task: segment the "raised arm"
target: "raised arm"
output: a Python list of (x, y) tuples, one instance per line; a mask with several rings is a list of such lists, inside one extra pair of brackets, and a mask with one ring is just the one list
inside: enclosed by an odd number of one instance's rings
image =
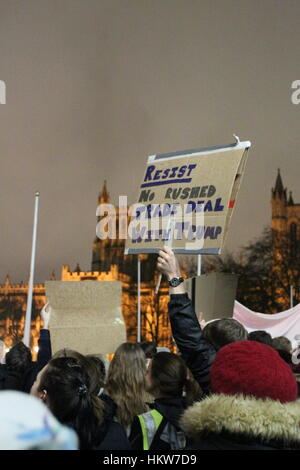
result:
[[(170, 286), (170, 292), (169, 313), (173, 336), (185, 362), (200, 385), (204, 393), (208, 393), (209, 389), (209, 375), (210, 367), (214, 359), (216, 352), (213, 346), (204, 339), (201, 327), (198, 320), (193, 307), (191, 301), (185, 291), (184, 285), (182, 282), (176, 287)], [(172, 250), (168, 247), (164, 247), (159, 253), (157, 264), (158, 270), (167, 277), (168, 281), (174, 278), (180, 278), (181, 274), (178, 262)]]
[(43, 327), (40, 331), (40, 336), (38, 342), (38, 346), (39, 348), (37, 360), (38, 369), (41, 369), (48, 363), (52, 356), (51, 343), (49, 325), (52, 309), (48, 302), (41, 311), (41, 316), (43, 323)]

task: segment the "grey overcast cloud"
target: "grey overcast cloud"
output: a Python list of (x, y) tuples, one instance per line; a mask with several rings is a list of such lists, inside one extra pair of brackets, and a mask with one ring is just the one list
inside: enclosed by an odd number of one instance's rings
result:
[(29, 279), (29, 274), (35, 190), (41, 191), (35, 282), (44, 282), (54, 269), (59, 279), (62, 264), (69, 264), (73, 270), (78, 260), (82, 269), (90, 270), (92, 243), (95, 236), (97, 197), (105, 178), (113, 201), (117, 203), (119, 195), (127, 194), (129, 203), (135, 202), (138, 184), (143, 174), (147, 157), (152, 154), (233, 142), (232, 133), (253, 142), (225, 249), (235, 250), (260, 234), (271, 219), (270, 195), (280, 166), (284, 185), (293, 191), (294, 202), (300, 202), (299, 176), (300, 148), (299, 136), (300, 106), (292, 102), (292, 83), (300, 78), (299, 28), (300, 4), (298, 0), (77, 0), (0, 0), (0, 80), (6, 84), (6, 104), (0, 104), (0, 143), (1, 159), (0, 182), (1, 251), (0, 284), (8, 272), (13, 282)]

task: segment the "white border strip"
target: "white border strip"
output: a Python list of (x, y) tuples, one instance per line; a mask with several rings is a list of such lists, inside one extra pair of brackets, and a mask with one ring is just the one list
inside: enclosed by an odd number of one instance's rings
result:
[(166, 157), (167, 158), (160, 158), (156, 160), (156, 156), (161, 154), (158, 154), (152, 155), (148, 157), (147, 163), (153, 163), (154, 161), (159, 162), (170, 160), (176, 160), (176, 159), (192, 157), (197, 156), (207, 155), (230, 151), (235, 150), (248, 149), (252, 146), (250, 141), (246, 141), (244, 142), (239, 142), (237, 145), (233, 146), (224, 146), (224, 148), (215, 149), (209, 150), (198, 151), (188, 154), (179, 155)]

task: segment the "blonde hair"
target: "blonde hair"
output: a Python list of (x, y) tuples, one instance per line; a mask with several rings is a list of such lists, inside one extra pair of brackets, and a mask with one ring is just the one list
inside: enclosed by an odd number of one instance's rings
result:
[(146, 404), (145, 378), (146, 372), (146, 358), (142, 349), (138, 344), (130, 343), (123, 343), (116, 351), (114, 357), (111, 362), (109, 368), (105, 388), (105, 392), (114, 400), (117, 405), (116, 417), (123, 426), (128, 426), (136, 415), (144, 413), (148, 408)]

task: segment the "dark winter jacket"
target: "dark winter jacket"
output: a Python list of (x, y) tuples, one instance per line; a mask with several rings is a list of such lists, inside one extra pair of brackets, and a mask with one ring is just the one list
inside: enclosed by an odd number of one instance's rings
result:
[(19, 373), (12, 371), (9, 370), (5, 364), (1, 364), (0, 367), (0, 390), (21, 390), (22, 386), (22, 378)]
[(117, 405), (112, 398), (105, 394), (101, 394), (99, 398), (104, 402), (105, 406), (104, 419), (103, 423), (99, 427), (99, 433), (97, 439), (98, 444), (96, 445), (95, 450), (131, 450), (131, 446), (123, 426), (115, 420)]
[(215, 394), (195, 404), (186, 411), (181, 421), (181, 425), (188, 437), (192, 440), (193, 444), (188, 447), (189, 450), (277, 450), (300, 449), (300, 401), (283, 404), (270, 399), (257, 399), (253, 397), (235, 396)]
[(38, 354), (37, 361), (32, 361), (30, 367), (25, 371), (23, 375), (22, 380), (21, 390), (26, 393), (30, 393), (31, 388), (36, 379), (37, 375), (42, 368), (49, 362), (52, 356), (50, 333), (49, 329), (40, 329), (40, 336), (38, 341), (38, 345), (39, 349)]
[(105, 415), (106, 419), (111, 420), (115, 419), (116, 416), (117, 406), (116, 402), (108, 395), (105, 393), (103, 393), (98, 397), (104, 402), (105, 406)]
[(6, 365), (0, 365), (0, 390), (17, 390), (29, 393), (39, 371), (48, 363), (52, 356), (51, 349), (50, 333), (48, 329), (40, 329), (40, 337), (38, 341), (39, 350), (38, 354), (37, 361), (32, 361), (28, 368), (22, 373), (12, 370)]
[(173, 336), (180, 352), (188, 367), (197, 381), (200, 385), (204, 393), (208, 393), (209, 389), (209, 376), (210, 368), (216, 354), (215, 348), (203, 338), (203, 334), (190, 299), (187, 294), (173, 294), (170, 296), (169, 309), (169, 313)]
[(119, 423), (111, 420), (105, 419), (99, 428), (99, 432), (97, 442), (99, 443), (95, 446), (94, 450), (131, 450), (131, 446), (126, 434), (124, 427)]
[[(167, 423), (171, 423), (177, 431), (181, 431), (179, 422), (186, 408), (184, 399), (180, 397), (175, 398), (161, 398), (157, 399), (152, 403), (150, 404), (150, 408), (158, 411), (163, 417), (163, 419), (155, 434), (149, 450), (153, 451), (164, 452), (172, 450), (170, 444), (162, 435), (163, 432)], [(136, 416), (132, 424), (130, 438), (132, 449), (139, 450), (143, 450), (143, 436), (139, 419)]]

